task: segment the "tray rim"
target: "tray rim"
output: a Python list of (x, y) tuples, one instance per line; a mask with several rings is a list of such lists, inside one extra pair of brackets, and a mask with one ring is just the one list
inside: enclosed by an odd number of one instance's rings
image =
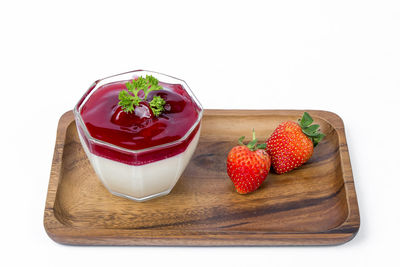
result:
[[(337, 245), (345, 243), (353, 239), (359, 231), (360, 223), (360, 215), (346, 138), (343, 120), (335, 113), (323, 110), (289, 110), (281, 109), (277, 110), (261, 109), (205, 109), (203, 116), (216, 116), (271, 115), (293, 116), (301, 114), (305, 111), (312, 113), (313, 117), (322, 120), (331, 125), (337, 133), (339, 141), (339, 156), (342, 170), (348, 210), (348, 216), (341, 224), (334, 228), (323, 232), (305, 232), (289, 233), (253, 232), (254, 236), (249, 236), (248, 232), (238, 231), (221, 232), (187, 230), (183, 236), (181, 231), (169, 229), (169, 233), (178, 232), (180, 236), (166, 237), (162, 230), (140, 230), (142, 235), (132, 235), (138, 232), (127, 229), (103, 229), (70, 227), (61, 223), (54, 214), (54, 206), (60, 179), (63, 152), (67, 129), (74, 120), (73, 110), (65, 112), (60, 118), (58, 123), (56, 141), (53, 157), (43, 218), (44, 228), (49, 237), (56, 242), (63, 244), (76, 245), (101, 245), (178, 246), (244, 246), (299, 245)], [(214, 238), (201, 238), (202, 233)], [(145, 234), (151, 231), (151, 235)]]

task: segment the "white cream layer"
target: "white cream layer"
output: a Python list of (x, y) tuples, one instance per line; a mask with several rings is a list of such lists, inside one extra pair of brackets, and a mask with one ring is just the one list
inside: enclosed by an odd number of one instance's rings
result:
[(112, 193), (139, 200), (159, 194), (167, 194), (174, 186), (189, 162), (195, 150), (199, 140), (201, 128), (200, 128), (184, 152), (169, 158), (143, 165), (137, 166), (130, 165), (98, 156), (90, 152), (86, 144), (81, 137), (79, 132), (79, 136), (84, 150), (90, 161), (93, 168), (105, 187)]

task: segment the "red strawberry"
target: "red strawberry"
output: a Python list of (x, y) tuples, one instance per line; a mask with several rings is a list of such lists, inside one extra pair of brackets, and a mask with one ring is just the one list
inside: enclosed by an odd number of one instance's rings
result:
[(322, 139), (325, 135), (319, 132), (319, 125), (316, 124), (312, 125), (313, 120), (309, 114), (305, 112), (299, 123), (288, 121), (281, 123), (275, 130), (266, 142), (268, 154), (271, 156), (273, 168), (278, 175), (292, 170), (300, 166), (309, 160), (313, 153), (314, 148)]
[(253, 129), (253, 139), (247, 146), (242, 143), (244, 136), (239, 139), (240, 146), (233, 147), (228, 155), (227, 162), (227, 172), (235, 187), (237, 192), (241, 194), (244, 194), (255, 191), (267, 177), (271, 164), (270, 156), (266, 153), (265, 149), (266, 145), (262, 144), (256, 145), (257, 141), (255, 138), (255, 134)]

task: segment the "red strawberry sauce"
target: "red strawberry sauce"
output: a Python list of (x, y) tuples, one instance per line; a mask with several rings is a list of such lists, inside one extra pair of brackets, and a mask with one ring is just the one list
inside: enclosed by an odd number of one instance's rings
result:
[[(125, 81), (106, 84), (100, 87), (93, 93), (81, 109), (80, 114), (91, 136), (99, 140), (124, 148), (131, 150), (140, 150), (172, 142), (178, 140), (184, 136), (197, 120), (199, 115), (200, 109), (194, 101), (193, 101), (180, 84), (170, 84), (160, 83), (164, 90), (149, 92), (147, 99), (149, 103), (155, 95), (162, 97), (166, 102), (163, 113), (158, 117), (154, 116), (147, 102), (143, 102), (131, 113), (127, 113), (121, 110), (118, 104), (119, 100), (118, 95), (121, 90), (126, 90)], [(99, 156), (132, 165), (141, 165), (160, 160), (176, 155), (184, 151), (199, 129), (199, 124), (188, 138), (178, 144), (162, 149), (151, 150), (150, 152), (142, 152), (133, 154), (125, 151), (116, 149), (97, 143), (90, 142), (84, 138), (91, 152)], [(79, 129), (82, 134), (82, 129)]]

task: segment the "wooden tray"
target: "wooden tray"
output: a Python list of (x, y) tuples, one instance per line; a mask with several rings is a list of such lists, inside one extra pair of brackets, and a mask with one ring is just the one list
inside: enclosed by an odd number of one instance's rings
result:
[(287, 120), (297, 120), (304, 111), (285, 110), (205, 110), (201, 136), (196, 152), (180, 180), (169, 195), (141, 203), (111, 195), (101, 184), (90, 165), (78, 139), (72, 111), (65, 113), (60, 119), (44, 215), (44, 226), (49, 236), (57, 242), (66, 244), (109, 245), (237, 246), (254, 245), (258, 246), (271, 245), (320, 245), (339, 244), (351, 240), (356, 234), (359, 228), (359, 213), (343, 122), (336, 114), (324, 111), (308, 111), (328, 136), (319, 144), (309, 162), (298, 169), (283, 175), (269, 174), (267, 179), (256, 192), (246, 195), (240, 195), (235, 192), (232, 184), (226, 173), (226, 157), (230, 149), (237, 144), (238, 137), (245, 135), (250, 139), (253, 126), (259, 138), (266, 138), (280, 122)]

